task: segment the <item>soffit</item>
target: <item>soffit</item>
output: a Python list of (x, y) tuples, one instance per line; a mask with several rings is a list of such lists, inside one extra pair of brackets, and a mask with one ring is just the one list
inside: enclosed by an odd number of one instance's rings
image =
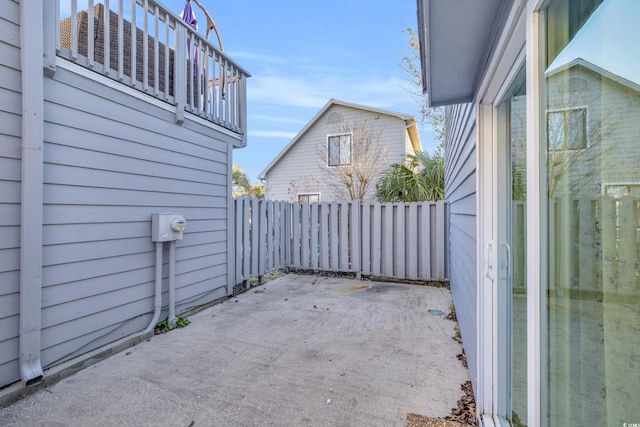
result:
[(472, 101), (489, 57), (497, 31), (503, 21), (506, 8), (514, 0), (418, 0), (418, 13), (419, 35), (421, 43), (421, 56), (423, 79), (423, 90), (428, 93), (431, 106), (439, 106)]

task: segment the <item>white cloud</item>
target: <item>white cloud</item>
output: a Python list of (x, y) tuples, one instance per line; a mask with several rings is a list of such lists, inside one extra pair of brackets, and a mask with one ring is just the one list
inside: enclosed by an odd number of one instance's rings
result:
[(282, 138), (291, 139), (298, 133), (294, 132), (281, 131), (265, 130), (252, 130), (248, 129), (248, 136), (255, 137), (261, 137)]
[(411, 97), (402, 86), (406, 82), (395, 77), (383, 78), (367, 76), (341, 75), (332, 76), (314, 75), (309, 73), (304, 75), (262, 75), (257, 74), (250, 79), (248, 93), (249, 103), (266, 103), (279, 106), (311, 108), (319, 109), (331, 98), (383, 108), (394, 110), (412, 103)]
[(291, 124), (299, 126), (303, 126), (306, 125), (307, 121), (303, 119), (286, 116), (277, 115), (255, 114), (251, 114), (251, 120), (262, 121), (270, 123), (287, 124)]
[(259, 53), (241, 51), (229, 52), (229, 56), (233, 58), (240, 58), (259, 61), (263, 63), (280, 64), (284, 64), (288, 63), (287, 59), (279, 56)]

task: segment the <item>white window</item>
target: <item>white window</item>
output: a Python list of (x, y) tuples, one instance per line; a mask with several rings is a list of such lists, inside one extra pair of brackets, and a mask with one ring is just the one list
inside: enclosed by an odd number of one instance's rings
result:
[(548, 147), (551, 150), (564, 150), (587, 149), (587, 112), (586, 108), (574, 108), (576, 109), (556, 110), (547, 111), (547, 125)]
[(318, 203), (320, 202), (320, 194), (318, 193), (298, 193), (297, 197), (299, 203), (311, 203), (315, 202)]
[(351, 134), (342, 134), (340, 135), (336, 135), (328, 136), (327, 140), (328, 148), (328, 166), (334, 166), (347, 165), (351, 163)]

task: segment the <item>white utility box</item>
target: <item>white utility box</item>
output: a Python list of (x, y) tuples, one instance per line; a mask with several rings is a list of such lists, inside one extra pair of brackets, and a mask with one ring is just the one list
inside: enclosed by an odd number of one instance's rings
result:
[(161, 213), (152, 215), (152, 242), (162, 242), (180, 240), (183, 238), (183, 232), (186, 227), (186, 221), (183, 215), (178, 213)]

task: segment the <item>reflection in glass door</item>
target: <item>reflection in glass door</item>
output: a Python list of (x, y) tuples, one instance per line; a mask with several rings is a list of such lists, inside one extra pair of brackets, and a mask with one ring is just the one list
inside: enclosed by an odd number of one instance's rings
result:
[(500, 412), (516, 427), (525, 425), (527, 416), (527, 346), (526, 323), (527, 312), (526, 295), (526, 206), (526, 114), (525, 71), (523, 67), (498, 107), (499, 168), (498, 175), (498, 205), (499, 225), (498, 229), (500, 245), (498, 297), (499, 301), (499, 324), (498, 328), (499, 340), (508, 344), (500, 349), (498, 353), (500, 385), (505, 391), (503, 406)]
[(540, 116), (544, 138), (540, 145), (546, 146), (547, 212), (548, 236), (543, 236), (542, 247), (548, 252), (548, 267), (545, 299), (546, 347), (542, 349), (547, 365), (547, 371), (542, 379), (542, 395), (546, 397), (545, 420), (549, 426), (619, 426), (640, 424), (640, 265), (640, 81), (638, 53), (640, 2), (636, 0), (550, 0), (543, 9), (540, 31), (544, 36), (542, 57), (545, 62), (543, 79), (544, 99)]

